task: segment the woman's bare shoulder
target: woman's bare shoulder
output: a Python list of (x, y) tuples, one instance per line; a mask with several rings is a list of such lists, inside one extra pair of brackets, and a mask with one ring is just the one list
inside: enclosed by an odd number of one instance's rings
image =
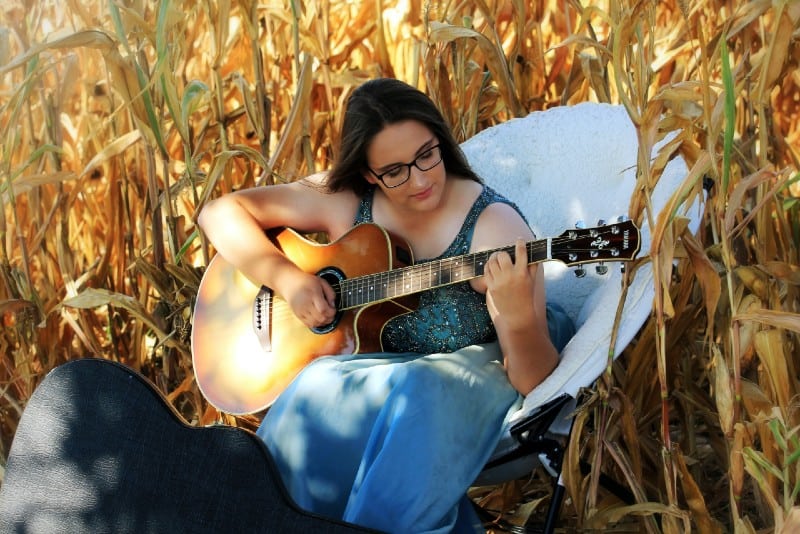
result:
[(360, 198), (350, 191), (331, 192), (326, 185), (326, 173), (320, 172), (289, 183), (257, 187), (241, 190), (228, 196), (247, 209), (263, 228), (272, 228), (282, 226), (290, 227), (302, 232), (318, 232), (339, 233), (343, 227), (352, 225)]
[(472, 245), (473, 250), (482, 250), (503, 246), (514, 243), (517, 238), (531, 239), (534, 235), (528, 225), (519, 213), (510, 205), (504, 202), (494, 202), (486, 207), (481, 213), (476, 223)]

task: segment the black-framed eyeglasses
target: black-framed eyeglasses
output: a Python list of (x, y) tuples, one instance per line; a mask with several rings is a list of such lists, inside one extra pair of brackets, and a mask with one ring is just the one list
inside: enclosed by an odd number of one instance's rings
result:
[(435, 167), (441, 162), (443, 158), (440, 146), (438, 144), (429, 148), (419, 155), (413, 162), (399, 164), (385, 172), (378, 174), (368, 167), (369, 171), (388, 188), (398, 187), (407, 181), (410, 177), (411, 167), (413, 166), (422, 171), (427, 171)]

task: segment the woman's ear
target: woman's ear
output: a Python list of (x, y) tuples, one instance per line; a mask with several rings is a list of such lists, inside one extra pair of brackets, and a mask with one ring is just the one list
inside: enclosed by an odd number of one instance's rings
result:
[(373, 185), (377, 185), (379, 181), (372, 172), (368, 169), (364, 168), (365, 169), (362, 169), (361, 173), (364, 178), (368, 183)]

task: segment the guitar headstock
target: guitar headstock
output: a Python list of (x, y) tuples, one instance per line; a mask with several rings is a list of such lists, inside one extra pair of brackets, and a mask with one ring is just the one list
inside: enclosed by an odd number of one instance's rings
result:
[[(640, 250), (640, 230), (630, 219), (614, 223), (588, 228), (578, 228), (567, 230), (552, 240), (551, 258), (564, 263), (569, 266), (587, 263), (610, 261), (632, 261)], [(603, 270), (598, 269), (599, 274), (604, 274), (605, 270), (603, 265)], [(580, 269), (578, 276), (584, 274)]]

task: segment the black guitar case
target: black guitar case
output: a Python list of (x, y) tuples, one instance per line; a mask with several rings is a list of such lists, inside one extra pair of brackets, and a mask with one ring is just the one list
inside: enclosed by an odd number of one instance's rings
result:
[(23, 414), (11, 448), (0, 494), (0, 533), (187, 533), (310, 532), (328, 534), (371, 532), (366, 529), (307, 513), (299, 509), (291, 500), (281, 482), (265, 444), (250, 431), (226, 426), (199, 428), (188, 426), (148, 380), (125, 366), (105, 360), (88, 359), (72, 361), (53, 370), (34, 392)]

